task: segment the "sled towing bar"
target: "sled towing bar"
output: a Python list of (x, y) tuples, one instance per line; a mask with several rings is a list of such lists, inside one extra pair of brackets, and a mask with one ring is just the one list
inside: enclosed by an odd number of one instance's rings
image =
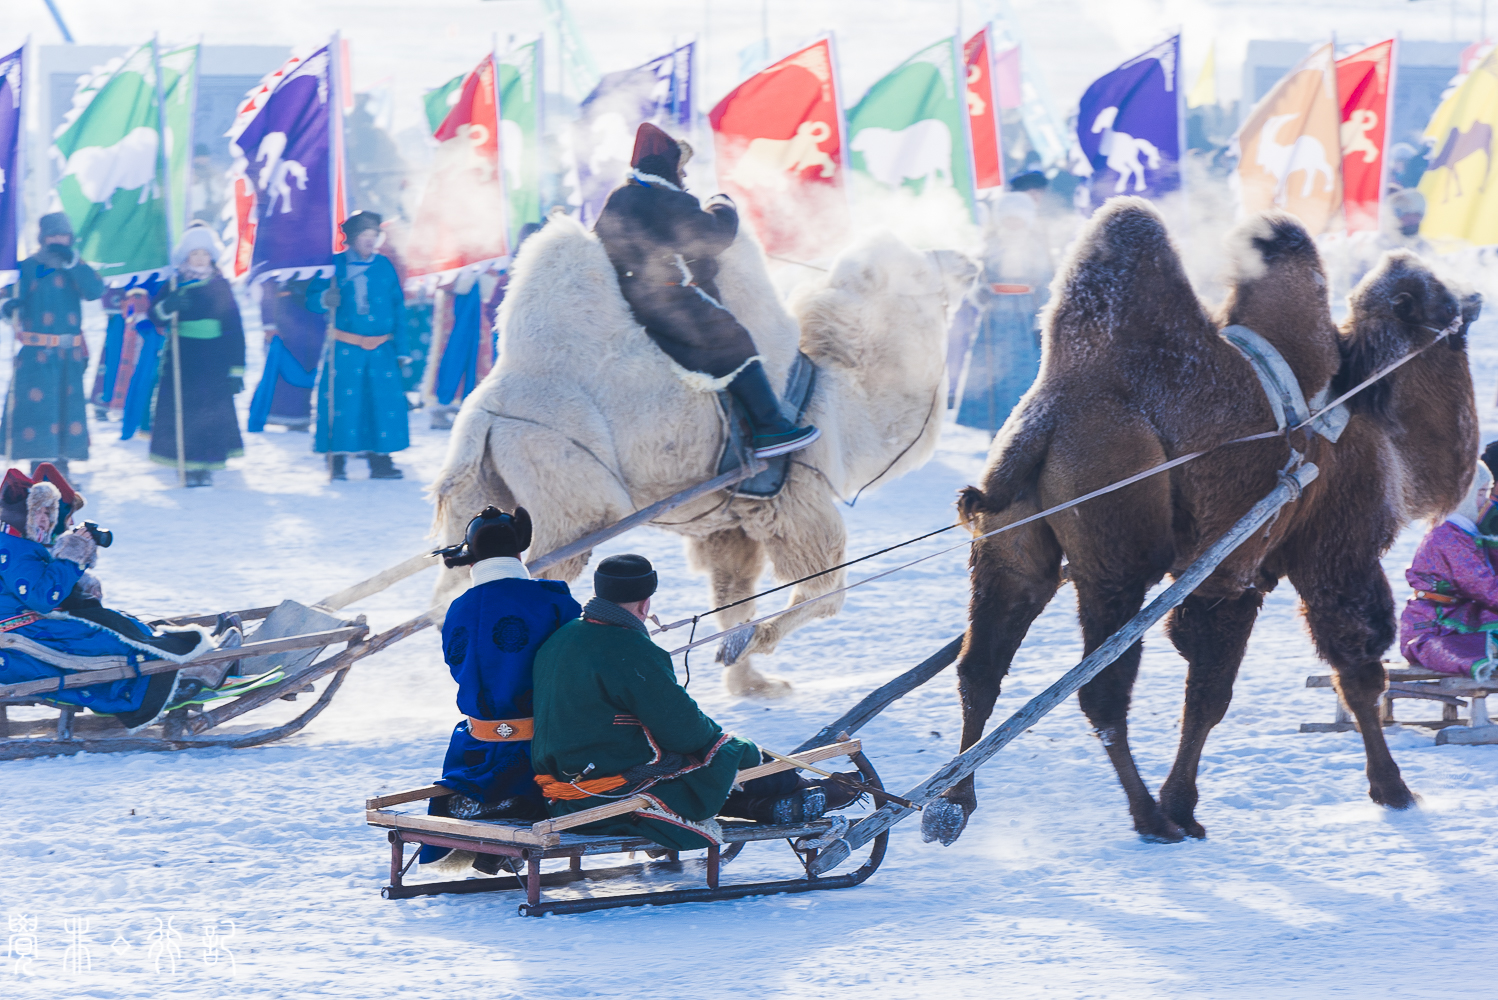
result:
[(853, 851), (889, 830), (892, 826), (934, 800), (978, 769), (982, 764), (1115, 661), (1166, 614), (1185, 600), (1232, 552), (1274, 518), (1283, 507), (1297, 499), (1320, 472), (1313, 463), (1305, 463), (1292, 472), (1282, 474), (1278, 485), (1176, 579), (1174, 583), (1087, 657), (976, 744), (947, 763), (904, 795), (913, 807), (888, 802), (857, 823), (808, 863), (807, 870), (812, 877), (823, 875), (847, 859)]

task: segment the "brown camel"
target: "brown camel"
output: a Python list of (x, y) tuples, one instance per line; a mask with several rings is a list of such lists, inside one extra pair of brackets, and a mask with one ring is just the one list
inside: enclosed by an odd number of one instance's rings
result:
[[(1329, 386), (1332, 397), (1433, 339), (1460, 315), (1460, 330), (1350, 401), (1351, 418), (1337, 444), (1305, 433), (1226, 448), (1078, 507), (974, 545), (970, 622), (959, 664), (964, 749), (979, 740), (1012, 660), (1031, 623), (1059, 589), (1063, 555), (1077, 590), (1085, 647), (1089, 653), (1140, 610), (1147, 592), (1166, 575), (1180, 572), (1272, 489), (1294, 446), (1321, 469), (1319, 478), (1265, 530), (1236, 551), (1167, 620), (1167, 635), (1189, 663), (1180, 751), (1156, 803), (1138, 772), (1127, 741), (1127, 712), (1142, 648), (1138, 643), (1079, 691), (1079, 701), (1120, 777), (1138, 833), (1165, 842), (1206, 835), (1195, 817), (1197, 768), (1206, 738), (1228, 709), (1233, 683), (1264, 594), (1287, 576), (1298, 592), (1317, 652), (1335, 669), (1337, 690), (1363, 732), (1371, 799), (1398, 810), (1415, 803), (1385, 742), (1376, 703), (1387, 682), (1380, 658), (1396, 634), (1392, 594), (1378, 559), (1406, 523), (1454, 510), (1469, 485), (1478, 451), (1477, 420), (1464, 340), (1481, 299), (1460, 299), (1411, 252), (1393, 251), (1350, 293), (1350, 314), (1339, 330), (1330, 319), (1325, 274), (1314, 243), (1296, 219), (1269, 212), (1244, 222), (1228, 239), (1236, 274), (1216, 317), (1200, 305), (1158, 213), (1141, 199), (1119, 197), (1099, 210), (1055, 280), (1039, 378), (1001, 430), (993, 446), (981, 490), (968, 486), (957, 503), (970, 528), (983, 533), (1181, 455), (1275, 426), (1271, 409), (1249, 363), (1217, 334), (1220, 327), (1238, 323), (1260, 333), (1284, 355), (1308, 401)], [(924, 819), (928, 839), (955, 840), (977, 804), (971, 777)]]

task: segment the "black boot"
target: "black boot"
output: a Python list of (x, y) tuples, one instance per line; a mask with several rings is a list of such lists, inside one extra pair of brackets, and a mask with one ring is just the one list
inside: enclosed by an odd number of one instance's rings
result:
[(812, 821), (820, 818), (827, 809), (826, 795), (820, 787), (813, 786), (798, 789), (786, 795), (755, 797), (736, 792), (731, 795), (722, 810), (722, 814), (773, 825), (787, 825)]
[(728, 387), (729, 392), (739, 401), (747, 413), (753, 428), (752, 447), (757, 458), (769, 458), (796, 451), (814, 442), (821, 434), (814, 426), (796, 427), (782, 412), (779, 399), (771, 385), (760, 362), (754, 361), (744, 368)]
[(330, 456), (330, 479), (333, 481), (342, 481), (347, 480), (346, 463), (346, 455), (339, 453), (335, 453)]
[(203, 469), (194, 470), (190, 469), (186, 471), (186, 487), (207, 487), (212, 485), (211, 474), (211, 470)]
[(403, 478), (403, 472), (394, 467), (391, 456), (386, 454), (369, 453), (368, 458), (371, 479), (398, 480)]

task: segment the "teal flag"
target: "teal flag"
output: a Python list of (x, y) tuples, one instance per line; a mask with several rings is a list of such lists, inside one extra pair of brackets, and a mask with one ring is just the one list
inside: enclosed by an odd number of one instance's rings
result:
[(541, 79), (541, 44), (539, 40), (514, 49), (499, 59), (499, 80), (501, 123), (500, 156), (506, 190), (511, 252), (518, 242), (520, 228), (526, 223), (541, 223), (542, 134), (541, 104), (538, 100), (538, 83)]
[(450, 111), (461, 95), (462, 86), (468, 74), (464, 73), (456, 76), (442, 85), (427, 92), (423, 99), (424, 108), (429, 125), (429, 131), (435, 134)]
[(955, 39), (945, 39), (915, 54), (872, 86), (859, 103), (846, 114), (852, 170), (890, 189), (908, 189), (921, 196), (945, 188), (959, 195), (971, 216), (974, 201), (973, 174), (966, 102), (966, 70)]
[[(183, 225), (191, 141), (197, 46), (163, 52), (158, 59), (152, 42), (84, 78), (75, 94), (72, 108), (51, 149), (62, 171), (53, 196), (73, 224), (78, 252), (111, 284), (125, 284), (132, 278), (145, 279), (169, 266), (171, 238)], [(156, 63), (161, 64), (163, 104), (158, 102)], [(165, 143), (160, 136), (163, 119), (166, 127)], [(168, 204), (174, 216), (169, 229)]]

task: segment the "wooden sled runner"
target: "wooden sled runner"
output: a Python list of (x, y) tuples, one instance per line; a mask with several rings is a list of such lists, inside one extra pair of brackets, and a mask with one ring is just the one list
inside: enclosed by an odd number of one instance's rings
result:
[[(366, 799), (366, 818), (369, 825), (387, 829), (391, 846), (390, 883), (381, 893), (385, 899), (398, 899), (437, 894), (524, 890), (527, 901), (519, 906), (521, 916), (584, 912), (623, 907), (735, 899), (749, 896), (808, 892), (856, 886), (869, 878), (884, 860), (888, 836), (876, 839), (864, 863), (854, 871), (831, 877), (811, 877), (805, 869), (819, 851), (818, 839), (847, 824), (831, 817), (787, 826), (722, 820), (724, 844), (708, 848), (705, 858), (686, 860), (647, 839), (574, 834), (566, 831), (602, 819), (627, 814), (649, 803), (644, 798), (632, 798), (532, 824), (501, 820), (476, 821), (426, 815), (425, 801), (452, 793), (440, 785)], [(404, 857), (406, 844), (444, 847), (510, 859), (517, 871), (499, 877), (408, 883), (403, 878), (418, 856)], [(787, 840), (798, 861), (798, 876), (776, 881), (722, 882), (722, 866), (737, 857), (747, 843)], [(883, 788), (858, 739), (849, 739), (794, 754), (799, 763), (810, 764), (845, 756), (853, 762), (865, 784)], [(603, 895), (583, 894), (569, 890), (577, 884), (622, 881), (669, 887)], [(583, 869), (583, 857), (654, 852), (660, 859), (606, 868)], [(741, 781), (793, 768), (793, 764), (776, 761), (738, 772)], [(569, 896), (542, 901), (542, 888), (568, 888)], [(567, 868), (542, 872), (542, 861), (567, 858)], [(420, 802), (419, 808), (394, 808)]]
[[(1391, 666), (1386, 668), (1388, 687), (1382, 703), (1381, 719), (1385, 726), (1398, 725), (1416, 726), (1438, 730), (1435, 737), (1436, 744), (1498, 744), (1498, 726), (1490, 720), (1486, 703), (1487, 694), (1498, 691), (1498, 683), (1477, 681), (1469, 677), (1431, 672), (1425, 670)], [(1395, 719), (1394, 702), (1398, 699), (1438, 703), (1441, 707), (1440, 719), (1418, 720)], [(1354, 731), (1357, 727), (1338, 697), (1333, 721), (1329, 723), (1301, 723), (1301, 733)], [(1306, 678), (1307, 688), (1333, 688), (1332, 677), (1328, 675), (1313, 675)], [(1467, 718), (1461, 717), (1457, 711), (1462, 708), (1468, 708)]]

